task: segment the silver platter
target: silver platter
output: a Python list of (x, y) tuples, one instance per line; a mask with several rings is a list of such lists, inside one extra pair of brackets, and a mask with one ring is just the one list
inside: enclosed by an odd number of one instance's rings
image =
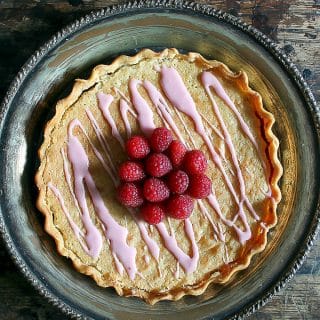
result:
[[(266, 303), (294, 274), (300, 267), (314, 240), (319, 226), (319, 205), (320, 171), (317, 165), (320, 161), (319, 142), (320, 114), (310, 90), (294, 65), (266, 36), (232, 16), (204, 5), (180, 1), (142, 1), (116, 6), (94, 12), (75, 22), (55, 35), (28, 60), (13, 82), (1, 106), (0, 117), (0, 169), (0, 228), (5, 242), (14, 260), (29, 281), (47, 298), (55, 305), (70, 316), (81, 319), (185, 319), (241, 319), (250, 314)], [(235, 71), (242, 69), (248, 73), (251, 86), (262, 94), (265, 107), (275, 115), (277, 122), (274, 130), (280, 139), (280, 156), (285, 169), (281, 184), (283, 199), (279, 207), (279, 224), (271, 231), (266, 251), (254, 258), (248, 269), (240, 273), (227, 286), (210, 286), (204, 294), (198, 297), (187, 297), (177, 302), (161, 302), (152, 307), (138, 299), (118, 297), (113, 289), (101, 289), (89, 278), (76, 272), (69, 261), (57, 254), (53, 240), (43, 231), (43, 217), (35, 208), (37, 193), (33, 179), (38, 166), (37, 151), (41, 143), (44, 124), (53, 116), (55, 103), (60, 98), (68, 94), (75, 78), (87, 77), (94, 65), (108, 63), (121, 54), (133, 54), (145, 47), (157, 50), (174, 46), (183, 52), (196, 51), (207, 57), (222, 61)]]

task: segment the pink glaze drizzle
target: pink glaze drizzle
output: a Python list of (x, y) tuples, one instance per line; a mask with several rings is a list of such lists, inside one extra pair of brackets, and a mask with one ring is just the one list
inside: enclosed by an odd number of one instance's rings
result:
[(252, 134), (248, 126), (245, 122), (243, 118), (238, 110), (230, 98), (225, 91), (221, 84), (218, 80), (211, 72), (205, 71), (204, 70), (201, 77), (204, 84), (208, 93), (209, 87), (212, 87), (216, 93), (227, 105), (233, 111), (237, 118), (243, 131), (256, 148), (258, 151), (258, 145), (256, 140)]
[(63, 211), (67, 219), (69, 224), (83, 249), (86, 253), (96, 259), (99, 253), (92, 251), (89, 250), (88, 243), (84, 244), (82, 239), (86, 237), (85, 236), (84, 234), (73, 220), (65, 205), (64, 200), (59, 190), (50, 182), (49, 181), (48, 186), (48, 187), (53, 193), (58, 200)]
[(149, 96), (152, 102), (157, 109), (158, 110), (160, 110), (160, 115), (163, 120), (167, 122), (172, 129), (173, 131), (179, 139), (183, 142), (184, 142), (183, 136), (181, 134), (172, 117), (168, 111), (169, 108), (163, 96), (162, 95), (152, 83), (148, 81), (144, 81), (143, 84), (144, 88), (146, 89)]
[[(203, 72), (201, 75), (201, 80), (210, 99), (213, 107), (214, 112), (218, 120), (219, 124), (222, 129), (223, 134), (225, 142), (231, 155), (233, 164), (236, 169), (237, 178), (239, 182), (240, 192), (240, 202), (239, 215), (244, 215), (242, 207), (243, 201), (247, 206), (255, 220), (259, 220), (259, 216), (256, 213), (254, 209), (246, 196), (245, 182), (243, 176), (236, 153), (236, 150), (233, 144), (231, 137), (217, 105), (212, 95), (210, 90), (210, 86), (215, 82), (215, 78), (212, 73), (208, 72)], [(247, 127), (242, 130), (248, 134), (252, 134)], [(241, 127), (243, 122), (245, 124), (241, 116), (239, 117), (242, 119), (241, 123)]]
[(222, 134), (220, 132), (206, 117), (206, 116), (201, 113), (200, 114), (202, 118), (208, 125), (218, 137), (222, 140), (224, 140), (224, 138)]
[(203, 200), (198, 200), (198, 203), (201, 211), (204, 215), (209, 221), (212, 226), (213, 230), (214, 230), (215, 234), (217, 234), (219, 238), (222, 242), (225, 242), (225, 237), (223, 233), (222, 233), (220, 228), (220, 231), (212, 219), (211, 215), (210, 214), (205, 206), (202, 201)]
[(178, 279), (179, 279), (180, 275), (180, 269), (179, 264), (177, 261), (176, 267), (176, 271), (174, 273), (175, 278)]
[[(89, 171), (89, 163), (86, 153), (79, 141), (73, 134), (73, 127), (79, 126), (87, 138), (95, 154), (113, 179), (114, 184), (117, 185), (116, 171), (110, 156), (110, 149), (95, 119), (90, 111), (86, 110), (100, 144), (110, 163), (108, 166), (97, 149), (96, 149), (78, 120), (72, 121), (69, 126), (68, 143), (68, 157), (73, 167), (75, 192), (71, 191), (80, 213), (86, 232), (85, 236), (71, 218), (66, 208), (58, 189), (50, 183), (48, 186), (58, 199), (72, 229), (86, 252), (90, 252), (90, 255), (98, 256), (102, 246), (102, 239), (99, 231), (92, 223), (88, 210), (85, 194), (85, 185), (86, 185), (99, 218), (102, 224), (102, 228), (109, 242), (118, 273), (123, 274), (123, 266), (132, 280), (138, 274), (135, 263), (136, 249), (127, 245), (126, 241), (128, 230), (117, 223), (110, 214), (104, 203)], [(240, 243), (245, 243), (251, 236), (251, 230), (242, 206), (245, 204), (255, 219), (260, 220), (246, 196), (244, 181), (232, 141), (218, 108), (211, 94), (210, 87), (214, 89), (217, 94), (232, 110), (236, 114), (243, 131), (257, 149), (257, 144), (249, 129), (237, 109), (216, 78), (210, 72), (203, 72), (201, 78), (213, 105), (213, 108), (223, 132), (223, 136), (215, 127), (209, 125), (218, 136), (225, 141), (235, 166), (240, 188), (240, 199), (236, 193), (222, 165), (221, 158), (209, 138), (202, 121), (203, 115), (200, 115), (191, 96), (177, 71), (173, 68), (162, 67), (159, 71), (161, 75), (161, 85), (169, 101), (180, 111), (186, 114), (193, 120), (197, 132), (201, 135), (211, 154), (214, 162), (222, 173), (225, 181), (238, 206), (239, 210), (232, 221), (226, 219), (222, 213), (214, 192), (208, 197), (208, 201), (222, 222), (228, 226), (233, 227), (238, 236)], [(115, 89), (121, 96), (119, 109), (127, 132), (127, 137), (131, 137), (131, 128), (127, 115), (128, 111), (137, 119), (144, 134), (148, 136), (155, 127), (152, 109), (138, 91), (139, 84), (144, 87), (163, 122), (168, 126), (169, 125), (178, 138), (185, 143), (183, 137), (173, 119), (166, 101), (158, 89), (150, 82), (131, 79), (129, 85), (132, 102), (137, 114), (130, 109), (131, 102), (120, 91)], [(176, 275), (179, 275), (179, 263), (187, 274), (195, 271), (199, 258), (199, 250), (196, 243), (192, 224), (188, 218), (184, 222), (185, 232), (191, 244), (192, 256), (185, 254), (178, 245), (173, 230), (170, 224), (170, 235), (163, 222), (155, 226), (164, 241), (165, 246), (177, 260), (177, 266)], [(113, 100), (112, 95), (97, 92), (98, 105), (104, 117), (110, 125), (113, 135), (124, 148), (124, 142), (112, 117), (109, 108)], [(149, 235), (144, 222), (140, 221), (133, 211), (129, 209), (151, 254), (158, 263), (160, 251), (158, 244)], [(199, 201), (200, 209), (212, 225), (215, 237), (217, 235), (222, 242), (226, 240), (220, 225), (215, 225), (203, 203)], [(67, 164), (63, 163), (67, 181), (70, 189), (71, 179)], [(191, 139), (193, 138), (178, 111), (174, 110), (178, 115)], [(244, 230), (236, 226), (235, 221), (240, 217)], [(85, 240), (86, 246), (82, 242), (82, 236)], [(92, 224), (96, 231), (92, 228)]]
[(226, 245), (223, 246), (224, 250), (222, 257), (225, 264), (228, 264), (229, 262), (229, 256), (228, 249)]
[[(74, 121), (76, 126), (77, 126), (81, 129), (88, 141), (95, 155), (102, 165), (113, 181), (116, 186), (119, 183), (117, 175), (112, 172), (112, 166), (110, 169), (110, 167), (106, 162), (105, 160), (92, 141), (89, 137), (85, 129), (81, 123), (78, 119), (76, 119), (72, 121)], [(113, 167), (114, 167), (112, 161), (111, 162)]]
[(199, 251), (195, 240), (193, 228), (191, 223), (189, 219), (185, 219), (184, 222), (185, 227), (185, 231), (187, 235), (191, 242), (192, 250), (192, 255), (191, 257), (184, 253), (178, 245), (174, 233), (170, 235), (169, 234), (163, 222), (156, 225), (159, 232), (164, 241), (165, 246), (173, 255), (176, 258), (187, 274), (194, 272), (196, 269), (199, 258)]
[(113, 100), (113, 99), (112, 95), (108, 94), (107, 95), (101, 92), (100, 91), (97, 95), (98, 101), (98, 105), (105, 119), (107, 120), (111, 127), (112, 133), (113, 136), (118, 140), (120, 144), (124, 147), (124, 142), (120, 134), (113, 118), (110, 112), (109, 108)]
[[(61, 148), (61, 154), (63, 159), (63, 163), (65, 178), (67, 182), (69, 190), (72, 196), (75, 205), (80, 215), (82, 222), (86, 228), (88, 224), (91, 229), (92, 229), (96, 228), (91, 219), (90, 218), (83, 221), (83, 217), (82, 212), (79, 206), (79, 203), (74, 191), (71, 180), (71, 176), (68, 165), (68, 162), (63, 148)], [(80, 240), (77, 234), (76, 230), (72, 229), (79, 240), (82, 247), (87, 254), (96, 258), (98, 256), (93, 256), (91, 252), (88, 250), (89, 246), (89, 244), (82, 232), (81, 231), (81, 236), (85, 239), (86, 245), (85, 247), (83, 243), (81, 238), (81, 240)], [(99, 255), (102, 245), (102, 238), (98, 230), (95, 231), (97, 237), (100, 236), (99, 246), (97, 246), (95, 254)], [(59, 199), (61, 207), (63, 208), (64, 204)], [(59, 192), (60, 191), (56, 189), (55, 193)], [(100, 245), (100, 250), (97, 250), (99, 247)], [(60, 196), (62, 200), (63, 201), (62, 197)], [(102, 224), (103, 230), (104, 228)], [(65, 211), (65, 209), (62, 210)], [(88, 234), (88, 232), (85, 233)]]
[[(188, 115), (193, 121), (197, 132), (201, 135), (207, 146), (212, 156), (214, 162), (222, 174), (227, 185), (239, 208), (238, 214), (242, 221), (246, 230), (242, 231), (234, 225), (233, 226), (237, 232), (240, 242), (243, 243), (251, 238), (251, 230), (248, 224), (246, 216), (243, 207), (243, 199), (240, 201), (222, 165), (221, 159), (219, 155), (216, 151), (205, 130), (201, 117), (191, 96), (184, 84), (178, 72), (174, 68), (162, 67), (161, 72), (161, 85), (166, 95), (173, 105), (182, 112)], [(209, 202), (212, 206), (213, 201)]]
[(128, 107), (128, 112), (135, 118), (137, 118), (137, 115), (133, 109), (131, 108), (132, 104), (129, 98), (127, 97), (126, 96), (123, 92), (116, 87), (113, 87), (113, 89), (117, 95), (118, 93), (120, 97), (127, 103)]
[[(159, 246), (157, 244), (149, 235), (146, 229), (145, 224), (144, 222), (138, 219), (136, 213), (132, 210), (130, 209), (129, 211), (136, 223), (138, 227), (142, 237), (144, 241), (147, 245), (151, 254), (155, 259), (157, 261), (158, 261), (160, 252)], [(109, 117), (105, 117), (105, 118), (111, 127), (114, 127), (114, 122), (112, 118), (112, 122)], [(119, 133), (117, 127), (114, 131), (116, 133), (116, 137)], [(102, 98), (100, 93), (97, 94), (98, 100)], [(105, 102), (101, 102), (100, 100), (99, 104), (103, 104)], [(114, 181), (115, 187), (118, 184)], [(121, 146), (124, 148), (124, 145)], [(125, 101), (125, 98), (124, 100), (121, 101)], [(111, 99), (108, 100), (111, 101)]]
[(149, 265), (150, 261), (150, 257), (148, 255), (144, 255), (144, 259), (146, 264)]
[(129, 111), (129, 107), (127, 102), (123, 99), (120, 99), (120, 111), (123, 121), (124, 122), (127, 134), (127, 138), (130, 138), (131, 136), (131, 127), (128, 119), (127, 112)]
[[(243, 118), (235, 105), (228, 95), (219, 81), (213, 74), (207, 71), (206, 71), (202, 73), (207, 73), (206, 78), (206, 86), (207, 86), (206, 90), (209, 91), (211, 86), (215, 92), (235, 114), (240, 124), (240, 126), (242, 130), (252, 143), (255, 147), (257, 151), (261, 161), (265, 173), (267, 176), (267, 170), (266, 165), (260, 153), (259, 152), (259, 148), (258, 144), (256, 140), (252, 134), (248, 126), (245, 122)], [(271, 188), (269, 183), (268, 185), (269, 191), (268, 191), (271, 195)]]
[[(185, 141), (168, 110), (169, 108), (163, 96), (152, 83), (148, 81), (144, 81), (143, 86), (146, 90), (155, 107), (160, 110), (159, 114), (163, 121), (168, 123), (174, 132), (180, 140), (185, 144)], [(205, 215), (209, 220), (214, 230), (219, 236), (220, 240), (224, 241), (224, 235), (220, 232), (219, 232), (206, 208), (202, 205), (200, 209)], [(196, 147), (194, 140), (193, 140), (190, 132), (184, 122), (182, 118), (180, 118), (187, 132), (191, 138), (194, 145)], [(173, 233), (171, 226), (169, 222), (170, 230), (171, 234)], [(221, 138), (224, 139), (222, 135), (220, 134)], [(177, 115), (182, 117), (179, 114)]]
[(269, 230), (269, 229), (264, 222), (261, 221), (260, 223), (261, 227), (267, 231)]
[(160, 249), (156, 242), (150, 237), (146, 228), (146, 226), (145, 222), (137, 218), (137, 213), (133, 212), (133, 210), (129, 210), (129, 211), (131, 214), (138, 227), (141, 234), (142, 238), (146, 244), (151, 254), (157, 262), (159, 261)]
[[(157, 244), (149, 235), (146, 229), (145, 224), (144, 222), (138, 219), (137, 220), (136, 213), (132, 211), (134, 210), (129, 210), (129, 211), (136, 223), (140, 231), (142, 237), (145, 243), (146, 243), (151, 254), (155, 259), (157, 261), (158, 261), (160, 252), (160, 250)], [(89, 118), (93, 125), (97, 128), (97, 133), (101, 132), (101, 130), (92, 114), (88, 111)], [(117, 180), (117, 176), (115, 176), (113, 180), (115, 186), (116, 188), (118, 184)], [(106, 140), (105, 142), (104, 140), (104, 144), (107, 144)], [(103, 142), (103, 135), (101, 135)]]
[[(131, 279), (134, 279), (137, 271), (135, 262), (136, 250), (134, 247), (129, 247), (126, 241), (128, 230), (117, 223), (107, 209), (91, 175), (89, 171), (89, 161), (84, 149), (76, 136), (73, 135), (73, 128), (78, 125), (79, 121), (74, 119), (69, 125), (68, 134), (68, 142), (67, 147), (68, 153), (68, 157), (72, 165), (74, 176), (74, 184), (75, 194), (82, 212), (83, 220), (90, 219), (88, 207), (87, 208), (85, 185), (86, 185), (96, 211), (101, 222), (104, 226), (105, 237), (110, 241), (110, 246), (112, 251), (121, 262), (125, 269)], [(96, 239), (96, 233), (91, 232), (92, 236), (88, 239), (89, 247), (96, 248), (100, 241)], [(99, 248), (99, 253), (101, 249)]]
[[(243, 244), (248, 240), (251, 238), (252, 233), (249, 225), (246, 218), (242, 221), (244, 226), (244, 230), (242, 230), (238, 227), (235, 224), (235, 220), (231, 221), (225, 218), (222, 212), (219, 204), (213, 191), (208, 197), (208, 201), (211, 206), (215, 211), (223, 223), (230, 227), (233, 227), (235, 231), (236, 232), (240, 243)], [(236, 219), (238, 214), (237, 214), (235, 218)]]
[(122, 276), (123, 274), (124, 269), (122, 264), (121, 264), (119, 260), (114, 252), (112, 252), (113, 257), (116, 265), (116, 268), (119, 274)]
[(138, 119), (142, 132), (148, 137), (150, 136), (155, 126), (153, 118), (153, 113), (149, 106), (145, 100), (140, 94), (138, 90), (138, 85), (142, 85), (142, 82), (135, 79), (131, 79), (129, 82), (129, 87), (132, 99), (132, 102), (138, 114)]
[(69, 169), (68, 163), (63, 146), (60, 150), (61, 155), (62, 155), (64, 171), (66, 181), (68, 185), (69, 190), (71, 194), (75, 205), (78, 210), (78, 213), (81, 214), (81, 210), (79, 206), (78, 202), (74, 193), (73, 187), (72, 186), (71, 175)]
[(94, 145), (84, 128), (79, 120), (76, 120), (78, 125), (81, 129), (85, 135), (89, 142), (89, 143), (93, 150), (95, 154), (110, 177), (115, 185), (119, 185), (119, 180), (118, 178), (117, 171), (114, 165), (109, 152), (110, 148), (107, 142), (102, 133), (100, 128), (97, 123), (91, 112), (87, 110), (87, 114), (90, 121), (93, 127), (101, 147), (104, 151), (104, 152), (107, 157), (109, 164), (107, 164), (107, 163), (101, 154)]
[(206, 133), (201, 117), (196, 108), (196, 106), (190, 94), (184, 84), (180, 76), (176, 70), (173, 68), (162, 67), (161, 72), (161, 85), (166, 95), (171, 102), (176, 108), (190, 117), (193, 121), (197, 132), (201, 135), (207, 146), (212, 156), (214, 162), (219, 169), (222, 173), (229, 189), (232, 194), (238, 203), (238, 198), (232, 185), (222, 166), (221, 158), (216, 151), (212, 143)]
[(109, 145), (102, 132), (102, 131), (93, 115), (89, 109), (86, 109), (86, 113), (91, 123), (99, 142), (109, 162), (109, 164), (113, 173), (114, 177), (113, 181), (115, 181), (117, 180), (116, 175), (117, 177), (117, 171), (111, 157), (111, 149)]
[[(174, 109), (176, 114), (181, 122), (183, 126), (185, 131), (186, 131), (189, 136), (191, 141), (194, 148), (197, 148), (196, 145), (195, 141), (192, 136), (190, 131), (183, 118), (182, 119), (182, 115), (175, 109)], [(190, 145), (189, 146), (190, 148)]]
[[(130, 79), (129, 86), (132, 98), (133, 104), (136, 109), (138, 113), (138, 121), (141, 129), (145, 135), (149, 135), (155, 129), (155, 125), (153, 119), (153, 113), (147, 103), (143, 98), (138, 91), (137, 86), (140, 85), (146, 85), (150, 97), (154, 99), (155, 105), (157, 107), (159, 107), (159, 100), (164, 100), (163, 98), (161, 99), (160, 93), (155, 90), (150, 83), (144, 84), (140, 81), (134, 79)], [(179, 247), (174, 237), (169, 235), (165, 226), (162, 222), (156, 226), (165, 243), (165, 247), (174, 255), (179, 262), (185, 269), (187, 273), (195, 270), (199, 257), (198, 247), (195, 242), (193, 228), (188, 218), (185, 221), (185, 229), (186, 233), (192, 244), (193, 256), (191, 258), (182, 251)], [(170, 119), (167, 112), (165, 113), (169, 123)], [(162, 102), (162, 106), (165, 107), (165, 106)]]
[[(81, 205), (72, 187), (71, 176), (63, 149), (61, 149), (62, 157), (63, 157), (64, 169), (65, 177), (70, 191), (77, 208), (79, 211), (81, 220), (86, 231), (84, 237), (86, 244), (86, 248), (82, 246), (87, 254), (96, 259), (100, 253), (102, 246), (102, 238), (100, 233), (92, 221), (90, 216), (88, 210), (82, 210)], [(55, 191), (56, 197), (59, 192), (59, 190), (55, 187)], [(58, 196), (58, 198), (62, 208), (64, 207), (63, 203), (62, 203)], [(61, 196), (60, 194), (61, 199), (63, 200)], [(65, 212), (65, 209), (62, 210)], [(68, 219), (68, 214), (67, 217)], [(77, 237), (77, 233), (76, 234)]]

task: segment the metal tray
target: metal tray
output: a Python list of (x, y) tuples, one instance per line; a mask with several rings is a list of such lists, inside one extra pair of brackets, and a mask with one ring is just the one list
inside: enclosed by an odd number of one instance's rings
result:
[[(280, 50), (264, 35), (234, 17), (204, 5), (179, 1), (144, 1), (121, 5), (95, 12), (72, 24), (57, 34), (35, 53), (23, 67), (12, 84), (1, 106), (0, 121), (0, 170), (0, 229), (11, 255), (24, 274), (40, 292), (63, 311), (77, 318), (114, 319), (217, 319), (228, 318), (241, 319), (266, 303), (292, 276), (300, 266), (314, 239), (319, 225), (319, 190), (320, 172), (318, 166), (320, 162), (319, 143), (319, 111), (309, 89), (296, 68)], [(158, 50), (167, 47), (175, 47), (183, 51), (196, 51), (207, 57), (222, 61), (235, 71), (242, 69), (248, 73), (251, 86), (261, 93), (266, 108), (274, 114), (277, 121), (274, 130), (280, 139), (280, 155), (284, 168), (284, 174), (281, 180), (283, 199), (279, 207), (279, 224), (270, 232), (268, 246), (264, 252), (253, 259), (250, 268), (236, 275), (232, 282), (225, 286), (210, 286), (204, 294), (198, 297), (187, 297), (177, 302), (161, 302), (152, 307), (138, 299), (118, 297), (113, 289), (101, 289), (89, 278), (76, 272), (69, 261), (57, 254), (53, 240), (43, 231), (43, 217), (35, 208), (37, 192), (33, 180), (38, 165), (37, 150), (41, 144), (44, 125), (54, 113), (55, 102), (70, 91), (74, 79), (87, 77), (94, 64), (108, 63), (119, 54), (132, 54), (146, 47)]]

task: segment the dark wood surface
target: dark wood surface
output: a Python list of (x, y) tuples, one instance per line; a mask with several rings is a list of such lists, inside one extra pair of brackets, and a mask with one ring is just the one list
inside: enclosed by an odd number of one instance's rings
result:
[[(313, 92), (318, 102), (320, 95), (320, 0), (301, 0), (297, 1), (273, 0), (244, 0), (240, 1), (232, 0), (213, 0), (200, 2), (210, 4), (242, 18), (246, 22), (252, 24), (272, 38), (292, 59), (297, 65)], [(123, 2), (109, 0), (103, 1), (81, 0), (58, 1), (32, 0), (0, 0), (0, 101), (3, 97), (10, 83), (25, 61), (37, 48), (57, 31), (67, 24), (94, 9)], [(305, 263), (292, 281), (263, 308), (248, 319), (320, 319), (320, 236)], [(0, 241), (0, 319), (63, 319), (67, 317), (41, 297), (24, 278), (12, 262), (1, 240)]]

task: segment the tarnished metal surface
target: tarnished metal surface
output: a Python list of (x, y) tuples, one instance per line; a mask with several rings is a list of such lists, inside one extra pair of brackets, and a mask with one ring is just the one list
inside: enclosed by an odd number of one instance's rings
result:
[[(0, 227), (9, 250), (26, 276), (42, 294), (65, 312), (76, 318), (95, 318), (126, 319), (140, 319), (147, 316), (151, 319), (192, 319), (207, 317), (221, 318), (225, 316), (240, 319), (254, 311), (262, 305), (289, 280), (300, 266), (313, 241), (319, 222), (318, 204), (319, 198), (319, 187), (316, 182), (319, 177), (319, 170), (316, 166), (319, 161), (319, 113), (312, 95), (304, 80), (293, 65), (271, 41), (255, 29), (224, 13), (207, 6), (181, 1), (149, 1), (131, 3), (95, 12), (76, 22), (60, 32), (31, 57), (12, 84), (2, 105), (0, 117), (1, 148), (3, 152), (0, 156), (1, 178), (1, 204)], [(55, 101), (67, 93), (74, 78), (85, 76), (94, 64), (110, 62), (114, 56), (124, 53), (132, 54), (142, 47), (158, 49), (165, 47), (176, 47), (184, 51), (197, 51), (209, 58), (215, 58), (226, 63), (234, 70), (244, 69), (248, 73), (252, 86), (262, 94), (266, 108), (272, 111), (277, 119), (276, 131), (281, 141), (281, 155), (285, 170), (281, 185), (284, 197), (279, 210), (279, 224), (272, 232), (266, 253), (253, 261), (252, 267), (237, 277), (227, 286), (218, 288), (212, 285), (201, 297), (188, 297), (176, 303), (164, 302), (151, 307), (136, 299), (119, 298), (112, 290), (99, 288), (90, 280), (74, 271), (67, 261), (56, 254), (52, 241), (42, 230), (42, 220), (34, 205), (36, 191), (32, 181), (37, 165), (36, 152), (41, 142), (41, 133), (46, 120), (53, 114)]]

